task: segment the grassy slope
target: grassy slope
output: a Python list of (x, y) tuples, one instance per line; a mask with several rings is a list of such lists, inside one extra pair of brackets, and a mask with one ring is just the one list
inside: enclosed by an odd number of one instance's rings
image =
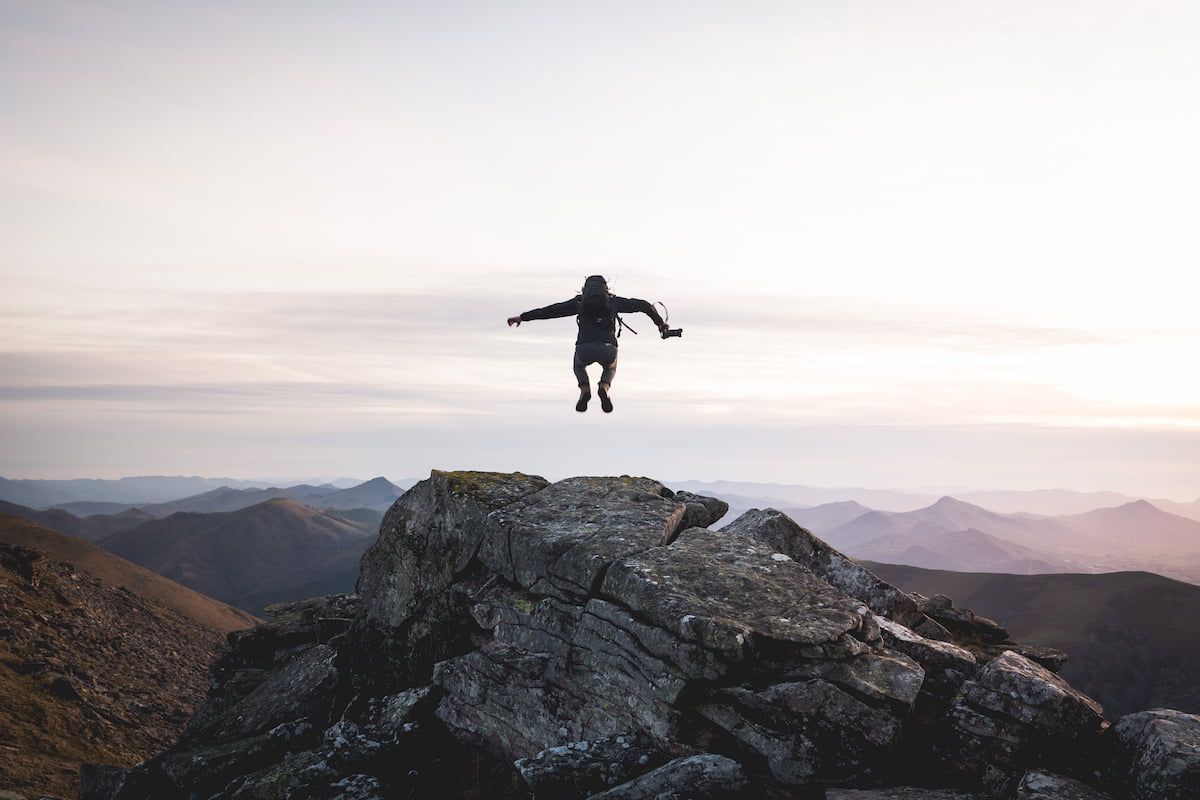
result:
[(30, 547), (44, 551), (52, 558), (71, 563), (78, 569), (112, 586), (122, 586), (139, 595), (173, 610), (203, 626), (224, 633), (253, 626), (259, 621), (246, 612), (198, 593), (82, 540), (41, 526), (19, 517), (0, 514), (0, 542)]

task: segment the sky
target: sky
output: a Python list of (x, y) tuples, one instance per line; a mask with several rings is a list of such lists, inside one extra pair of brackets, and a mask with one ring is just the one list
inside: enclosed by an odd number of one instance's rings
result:
[[(1200, 496), (1196, 195), (1200, 174), (1200, 6), (1183, 0), (936, 0), (368, 2), (0, 0), (0, 475), (9, 478), (113, 478), (131, 475), (424, 477), (432, 469), (488, 469), (561, 477), (603, 474), (901, 489), (1079, 489), (1192, 501)], [(684, 336), (663, 341), (640, 313), (622, 337), (612, 414), (575, 412), (571, 318), (505, 326), (507, 316), (573, 297), (588, 274), (605, 274), (615, 294), (663, 302)]]

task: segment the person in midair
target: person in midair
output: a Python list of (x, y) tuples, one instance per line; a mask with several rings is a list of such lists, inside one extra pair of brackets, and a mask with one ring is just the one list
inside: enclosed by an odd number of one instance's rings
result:
[(579, 412), (586, 411), (591, 395), (587, 366), (594, 363), (600, 363), (602, 370), (597, 389), (603, 412), (613, 412), (611, 388), (617, 364), (619, 324), (618, 313), (643, 312), (651, 318), (664, 338), (670, 335), (676, 336), (680, 333), (671, 329), (652, 304), (644, 300), (611, 295), (604, 276), (596, 275), (587, 277), (579, 294), (568, 300), (528, 311), (507, 319), (507, 324), (519, 326), (523, 321), (548, 319), (576, 316), (578, 327), (573, 366), (580, 392), (576, 407)]

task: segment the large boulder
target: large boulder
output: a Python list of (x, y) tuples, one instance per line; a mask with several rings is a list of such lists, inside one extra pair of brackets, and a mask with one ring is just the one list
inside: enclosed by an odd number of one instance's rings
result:
[(1116, 723), (1117, 754), (1113, 768), (1115, 782), (1127, 790), (1129, 800), (1179, 800), (1200, 797), (1200, 716), (1167, 709), (1157, 709), (1127, 715)]
[[(625, 800), (679, 797), (923, 798), (1039, 797), (1055, 785), (1079, 791), (1105, 760), (1100, 707), (1039, 664), (1007, 649), (1001, 626), (959, 612), (946, 602), (920, 604), (837, 552), (777, 511), (751, 512), (723, 531), (711, 530), (728, 508), (718, 500), (673, 491), (648, 477), (577, 477), (553, 483), (521, 473), (435, 472), (399, 499), (385, 517), (378, 540), (363, 558), (357, 593), (276, 607), (273, 621), (230, 638), (231, 651), (214, 666), (212, 691), (177, 746), (131, 771), (90, 769), (89, 798), (100, 800), (181, 800), (200, 797), (377, 800), (388, 797), (488, 796)], [(1123, 723), (1125, 774), (1147, 798), (1161, 787), (1191, 787), (1187, 719), (1157, 717)], [(956, 628), (978, 638), (970, 651), (947, 639)]]
[(670, 543), (678, 531), (688, 508), (659, 483), (645, 479), (624, 477), (620, 478), (572, 478), (554, 484), (507, 507), (490, 518), (478, 560), (495, 575), (537, 594), (573, 601), (592, 596), (609, 565), (627, 555)]
[(429, 479), (419, 483), (403, 495), (384, 516), (378, 539), (363, 557), (356, 591), (363, 598), (366, 618), (384, 626), (396, 627), (406, 622), (423, 603), (445, 590), (473, 559), (483, 536), (485, 520), (489, 514), (545, 487), (546, 479), (519, 474), (499, 475), (492, 473), (434, 471)]
[(1059, 676), (1016, 652), (1008, 651), (983, 666), (974, 679), (966, 682), (946, 715), (949, 745), (945, 765), (948, 770), (965, 772), (979, 779), (990, 779), (994, 784), (1009, 786), (1033, 764), (1068, 770), (1080, 770), (1089, 762), (1089, 754), (1101, 752), (1101, 734), (1108, 728), (1098, 703), (1073, 688)]
[(880, 579), (864, 567), (835, 550), (789, 517), (775, 509), (751, 509), (723, 528), (723, 532), (747, 536), (760, 542), (804, 565), (827, 582), (848, 594), (865, 602), (875, 613), (919, 631), (927, 638), (949, 640), (949, 634), (920, 611), (915, 600), (906, 593)]

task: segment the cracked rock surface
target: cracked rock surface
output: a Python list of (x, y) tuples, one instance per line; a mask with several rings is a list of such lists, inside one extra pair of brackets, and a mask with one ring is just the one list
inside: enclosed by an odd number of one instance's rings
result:
[[(1097, 705), (1045, 667), (999, 645), (992, 658), (957, 645), (950, 629), (921, 610), (920, 603), (832, 549), (778, 511), (751, 511), (722, 531), (712, 530), (728, 508), (721, 501), (675, 491), (642, 477), (577, 477), (553, 483), (521, 473), (435, 472), (399, 499), (384, 519), (378, 540), (363, 558), (357, 593), (296, 603), (256, 630), (237, 636), (214, 672), (213, 689), (183, 739), (166, 753), (116, 779), (109, 770), (88, 800), (181, 800), (195, 797), (352, 798), (430, 797), (553, 798), (898, 797), (934, 800), (1033, 797), (1055, 785), (1086, 793), (1106, 780), (1171, 792), (1167, 763), (1159, 752), (1186, 750), (1194, 721), (1174, 718), (1127, 726), (1123, 775), (1101, 778), (1113, 736)], [(1158, 770), (1156, 784), (1136, 770)]]

